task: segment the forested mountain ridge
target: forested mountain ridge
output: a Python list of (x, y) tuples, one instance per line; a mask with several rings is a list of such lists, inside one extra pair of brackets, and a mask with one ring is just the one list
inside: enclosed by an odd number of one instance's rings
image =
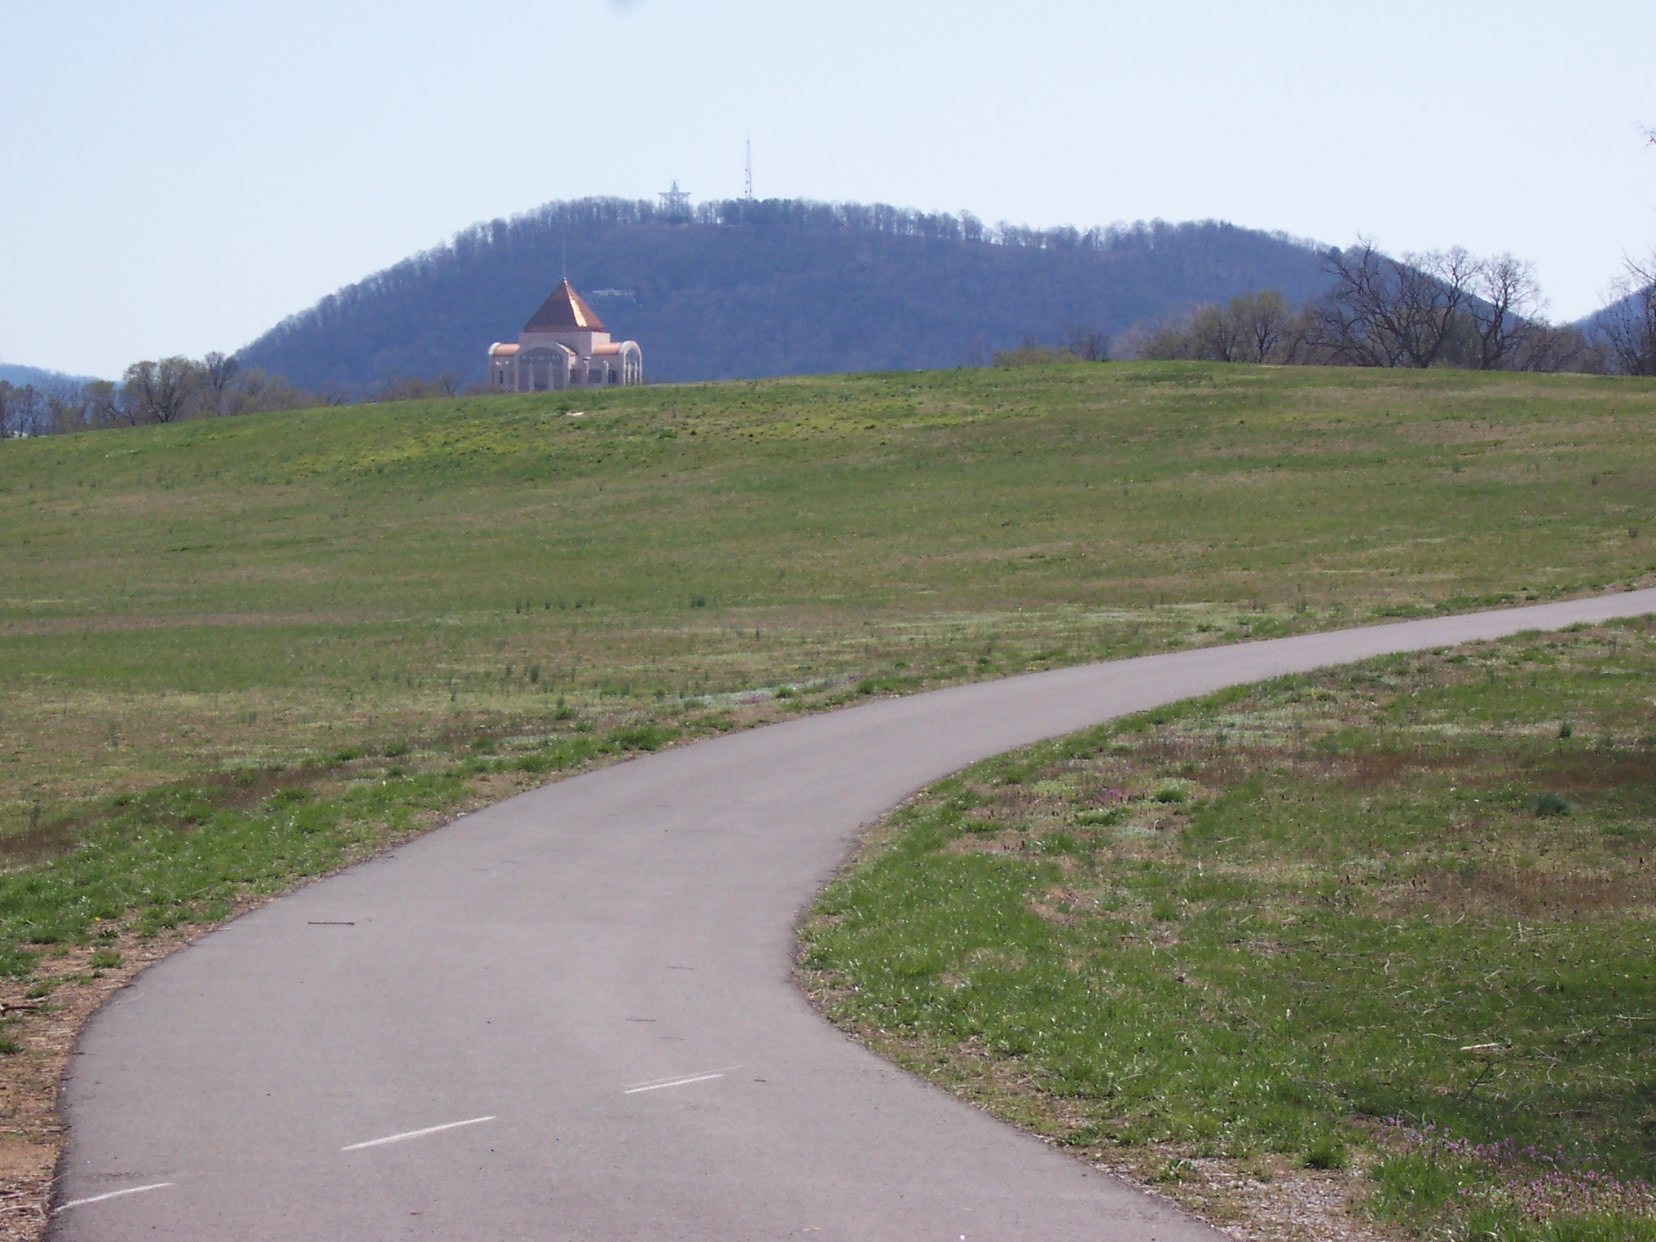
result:
[(476, 225), (442, 245), (353, 284), (281, 323), (238, 352), (239, 360), (309, 388), (359, 393), (396, 376), (483, 378), (485, 350), (492, 341), (511, 341), (565, 270), (617, 338), (637, 339), (644, 347), (646, 374), (654, 380), (693, 380), (955, 366), (1016, 345), (1029, 336), (1049, 342), (1086, 329), (1104, 338), (1251, 290), (1275, 288), (1296, 303), (1326, 287), (1315, 247), (1293, 239), (1212, 221), (1172, 225), (1160, 221), (1104, 230), (989, 228), (969, 215), (929, 214), (884, 207), (783, 200), (709, 202), (675, 219), (648, 202), (587, 199), (550, 203), (513, 219)]
[(31, 385), (38, 387), (53, 385), (80, 385), (90, 381), (92, 377), (73, 375), (49, 369), (19, 364), (0, 363), (0, 381), (18, 385)]

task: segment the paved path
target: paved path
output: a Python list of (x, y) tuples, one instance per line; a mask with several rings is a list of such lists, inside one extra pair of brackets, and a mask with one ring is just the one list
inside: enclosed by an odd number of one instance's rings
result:
[(62, 1097), (70, 1135), (53, 1236), (60, 1239), (488, 1240), (810, 1242), (1195, 1242), (1220, 1235), (888, 1066), (818, 1019), (789, 981), (793, 922), (843, 857), (858, 828), (922, 785), (980, 758), (1125, 713), (1235, 684), (1379, 654), (1656, 611), (1656, 590), (1603, 598), (1157, 656), (982, 683), (820, 715), (673, 750), (564, 781), (497, 805), (253, 912), (149, 969), (98, 1013), (83, 1037)]

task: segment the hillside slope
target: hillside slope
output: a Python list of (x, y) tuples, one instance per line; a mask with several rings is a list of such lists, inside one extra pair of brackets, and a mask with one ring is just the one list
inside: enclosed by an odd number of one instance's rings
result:
[[(0, 1000), (6, 1008), (0, 1098), (8, 1101), (8, 1163), (0, 1173), (0, 1235), (23, 1217), (43, 1224), (62, 1130), (53, 1096), (79, 1022), (139, 967), (235, 909), (533, 783), (640, 751), (873, 696), (1121, 656), (1648, 583), (1656, 574), (1648, 483), (1656, 469), (1656, 382), (1601, 377), (1130, 363), (1019, 367), (426, 401), (251, 415), (0, 443)], [(1569, 710), (1527, 681), (1553, 741)], [(1618, 764), (1587, 716), (1575, 716), (1578, 744)]]
[(1656, 573), (1647, 484), (1656, 463), (1656, 385), (1618, 379), (1127, 363), (946, 371), (432, 401), (261, 415), (0, 444), (0, 780), (0, 836), (89, 796), (242, 761), (292, 763), (295, 754), (470, 726), (498, 711), (540, 713), (563, 697), (579, 709), (656, 712), (663, 704), (790, 683), (1015, 671), (1038, 659), (1062, 662), (1591, 588)]
[(68, 374), (53, 370), (18, 364), (0, 363), (0, 380), (20, 386), (29, 385), (38, 388), (60, 385), (77, 385), (91, 382), (93, 377)]
[(986, 229), (970, 216), (928, 215), (889, 208), (782, 201), (705, 203), (690, 220), (670, 221), (648, 203), (586, 200), (546, 205), (523, 216), (476, 226), (441, 246), (347, 287), (272, 329), (239, 352), (240, 359), (313, 389), (332, 385), (355, 393), (391, 376), (455, 373), (467, 380), (482, 379), (484, 350), (494, 340), (512, 340), (564, 269), (617, 335), (641, 341), (650, 379), (691, 380), (948, 367), (1015, 345), (1029, 333), (1049, 342), (1078, 327), (1114, 335), (1136, 323), (1180, 313), (1196, 303), (1275, 286), (1297, 301), (1315, 293), (1321, 281), (1315, 249), (1287, 238), (1213, 222), (1090, 231)]

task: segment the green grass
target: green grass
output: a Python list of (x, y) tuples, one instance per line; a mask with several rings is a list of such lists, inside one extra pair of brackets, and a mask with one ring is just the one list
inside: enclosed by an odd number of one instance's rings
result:
[[(11, 895), (0, 896), (0, 958), (23, 971), (48, 936), (85, 936), (88, 910), (141, 929), (210, 916), (372, 848), (507, 785), (751, 721), (939, 684), (1109, 657), (1645, 582), (1656, 562), (1643, 512), (1655, 453), (1656, 384), (1612, 379), (1134, 364), (824, 378), (315, 410), (0, 444), (0, 847)], [(237, 784), (308, 789), (338, 813), (334, 829), (238, 802)], [(168, 799), (201, 804), (186, 823)]]
[[(1365, 1148), (1377, 1186), (1372, 1209), (1420, 1232), (1484, 1238), (1648, 1237), (1656, 1226), (1656, 1071), (1649, 1056), (1656, 1025), (1656, 742), (1648, 694), (1656, 676), (1656, 629), (1647, 621), (1388, 660), (1221, 694), (999, 758), (939, 784), (893, 815), (876, 850), (825, 894), (803, 935), (803, 962), (835, 1020), (889, 1044), (911, 1065), (1064, 1142), (1086, 1148), (1159, 1148), (1242, 1161), (1263, 1152), (1329, 1170)], [(1577, 722), (1572, 738), (1557, 736), (1561, 714)]]
[[(126, 932), (145, 939), (186, 924), (218, 921), (244, 903), (375, 853), (432, 825), (483, 793), (505, 794), (548, 774), (658, 748), (679, 734), (661, 723), (621, 727), (600, 736), (579, 722), (572, 732), (473, 738), (465, 759), (439, 751), (421, 756), (416, 773), (349, 749), (324, 762), (287, 769), (245, 770), (191, 782), (176, 782), (101, 800), (72, 827), (72, 840), (45, 861), (0, 872), (0, 977), (27, 978), (52, 945), (83, 944)], [(119, 968), (122, 955), (108, 948), (94, 950), (89, 961), (94, 968)], [(386, 748), (408, 757), (405, 744)]]

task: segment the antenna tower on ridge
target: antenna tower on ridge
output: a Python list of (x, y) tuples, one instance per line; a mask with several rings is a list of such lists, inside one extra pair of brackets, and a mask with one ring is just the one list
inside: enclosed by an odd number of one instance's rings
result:
[(671, 183), (669, 191), (659, 193), (662, 213), (668, 220), (688, 220), (691, 215), (689, 192), (681, 191), (675, 178)]
[(748, 201), (752, 201), (754, 197), (752, 169), (751, 137), (746, 140), (745, 167), (745, 197)]

